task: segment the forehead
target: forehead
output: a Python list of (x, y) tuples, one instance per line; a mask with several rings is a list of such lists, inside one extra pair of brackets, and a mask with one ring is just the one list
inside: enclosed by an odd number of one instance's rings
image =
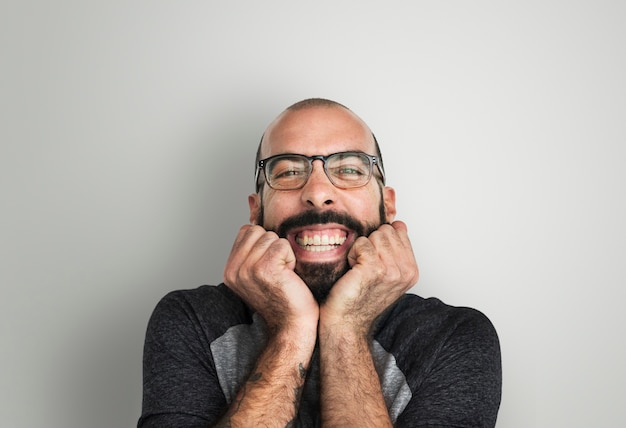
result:
[(316, 106), (282, 113), (266, 130), (261, 148), (261, 158), (284, 153), (297, 153), (307, 155), (327, 155), (333, 153), (347, 151), (361, 151), (372, 154), (375, 150), (375, 145), (371, 131), (361, 119), (351, 111), (341, 107)]

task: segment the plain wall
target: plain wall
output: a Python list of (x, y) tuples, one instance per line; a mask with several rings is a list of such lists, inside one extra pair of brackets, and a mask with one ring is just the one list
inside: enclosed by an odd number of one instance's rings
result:
[(500, 334), (505, 384), (497, 428), (626, 426), (624, 316), (626, 106), (626, 3), (615, 1), (320, 1), (313, 3), (282, 1), (3, 1), (0, 8), (0, 339), (0, 425), (8, 427), (133, 427), (141, 408), (141, 360), (145, 327), (156, 302), (170, 290), (221, 282), (223, 266), (238, 228), (248, 220), (247, 195), (252, 192), (254, 150), (265, 127), (285, 106), (306, 97), (327, 97), (346, 104), (369, 123), (381, 143), (390, 185), (397, 189), (398, 218), (407, 222), (422, 274), (414, 293), (441, 298), (449, 304), (476, 307), (489, 316)]

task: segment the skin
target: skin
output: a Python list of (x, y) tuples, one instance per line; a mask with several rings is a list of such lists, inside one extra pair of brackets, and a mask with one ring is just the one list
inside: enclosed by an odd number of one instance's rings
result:
[[(289, 426), (297, 413), (300, 395), (316, 342), (320, 348), (321, 406), (323, 426), (341, 426), (382, 427), (391, 425), (369, 347), (372, 327), (377, 317), (418, 281), (418, 269), (404, 222), (396, 221), (395, 191), (372, 178), (366, 186), (353, 189), (338, 189), (327, 179), (321, 161), (315, 161), (312, 173), (306, 185), (299, 190), (277, 191), (262, 185), (261, 194), (249, 195), (250, 224), (241, 227), (224, 270), (225, 283), (264, 318), (270, 333), (268, 344), (258, 359), (254, 372), (218, 426)], [(375, 154), (375, 145), (371, 132), (363, 121), (347, 109), (336, 106), (314, 106), (282, 113), (267, 129), (261, 148), (262, 158), (282, 153), (298, 153), (308, 155), (322, 155), (351, 150)], [(285, 219), (308, 210), (324, 211), (329, 210), (352, 216), (364, 225), (374, 225), (374, 231), (368, 236), (359, 236), (342, 224), (319, 224), (290, 230), (283, 239), (274, 232)], [(346, 271), (334, 284), (327, 299), (320, 306), (297, 269), (304, 264), (324, 263), (345, 266)], [(345, 235), (345, 242), (328, 251), (316, 252), (306, 251), (296, 241), (297, 236)], [(381, 225), (379, 207), (382, 202), (388, 223)], [(264, 225), (255, 224), (262, 206)]]

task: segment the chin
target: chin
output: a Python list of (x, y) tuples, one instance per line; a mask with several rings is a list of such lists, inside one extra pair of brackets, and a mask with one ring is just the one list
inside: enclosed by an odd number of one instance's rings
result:
[(323, 263), (298, 263), (295, 270), (311, 291), (314, 297), (319, 304), (323, 304), (327, 299), (330, 292), (335, 283), (347, 272), (349, 268), (346, 260), (343, 264)]

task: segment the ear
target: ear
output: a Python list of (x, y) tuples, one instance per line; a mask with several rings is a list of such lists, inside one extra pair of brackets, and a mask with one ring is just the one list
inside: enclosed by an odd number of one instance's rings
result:
[(261, 206), (261, 200), (259, 194), (252, 194), (248, 196), (248, 200), (250, 215), (249, 219), (250, 223), (254, 225), (256, 223)]
[(383, 187), (383, 199), (387, 221), (390, 223), (394, 220), (397, 212), (396, 209), (396, 197), (395, 190), (390, 187)]

